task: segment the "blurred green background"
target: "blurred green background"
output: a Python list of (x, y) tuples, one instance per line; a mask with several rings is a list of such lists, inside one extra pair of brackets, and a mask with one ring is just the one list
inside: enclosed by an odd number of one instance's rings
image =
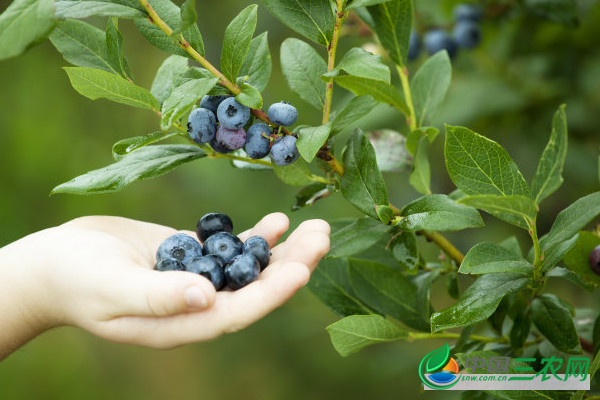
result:
[[(100, 100), (91, 101), (75, 93), (60, 67), (68, 65), (46, 40), (23, 56), (0, 63), (0, 247), (28, 234), (83, 215), (101, 214), (118, 215), (191, 230), (197, 217), (209, 211), (223, 211), (231, 216), (241, 231), (271, 211), (283, 211), (289, 215), (293, 226), (308, 218), (332, 219), (360, 215), (339, 196), (330, 197), (312, 207), (292, 213), (289, 209), (297, 188), (287, 187), (269, 172), (234, 170), (228, 162), (203, 159), (186, 165), (159, 179), (135, 183), (118, 194), (87, 197), (63, 195), (47, 196), (55, 185), (111, 162), (111, 146), (117, 140), (158, 130), (158, 121), (152, 113)], [(332, 349), (324, 326), (338, 319), (303, 288), (288, 304), (246, 330), (214, 340), (167, 351), (158, 351), (109, 343), (75, 328), (59, 328), (40, 336), (0, 364), (0, 399), (197, 399), (202, 398), (245, 399), (414, 398), (422, 391), (416, 369), (422, 356), (441, 344), (426, 341), (375, 346), (343, 359)], [(580, 1), (582, 24), (573, 30), (521, 11), (515, 2), (486, 2), (492, 16), (483, 20), (484, 43), (474, 51), (462, 51), (454, 62), (454, 80), (437, 124), (463, 124), (505, 145), (527, 178), (531, 177), (549, 135), (551, 116), (560, 103), (567, 102), (570, 137), (564, 184), (554, 197), (544, 201), (539, 228), (544, 233), (558, 211), (580, 196), (599, 189), (597, 160), (600, 128), (600, 8), (596, 1)], [(321, 116), (288, 90), (279, 67), (279, 45), (285, 37), (297, 36), (260, 7), (257, 32), (268, 30), (274, 66), (272, 78), (264, 94), (265, 104), (286, 99), (299, 107), (301, 124), (317, 124)], [(227, 24), (248, 2), (222, 1), (198, 1), (199, 25), (204, 38), (208, 59), (218, 65), (221, 38)], [(150, 87), (154, 73), (166, 56), (145, 42), (129, 21), (120, 21), (130, 65), (138, 85)], [(486, 216), (486, 228), (449, 235), (464, 252), (478, 240), (500, 240), (515, 233), (526, 251), (527, 234)], [(419, 0), (417, 6), (419, 30), (433, 24), (450, 25), (453, 1)], [(380, 106), (359, 124), (365, 130), (380, 128), (403, 129), (402, 117), (390, 108)], [(561, 281), (547, 285), (577, 307), (598, 308), (600, 298)], [(400, 206), (419, 196), (408, 184), (408, 173), (385, 175), (393, 203)], [(450, 192), (453, 188), (443, 165), (442, 140), (437, 139), (432, 154), (433, 184), (436, 192)], [(349, 35), (341, 40), (339, 54), (352, 47), (372, 42), (372, 38)], [(438, 308), (450, 303), (441, 282), (434, 287), (433, 304)], [(348, 93), (337, 90), (334, 95), (334, 109), (350, 99)], [(454, 399), (458, 393), (427, 392), (424, 397)], [(423, 58), (408, 66), (414, 73)], [(1, 0), (0, 11), (9, 4)]]

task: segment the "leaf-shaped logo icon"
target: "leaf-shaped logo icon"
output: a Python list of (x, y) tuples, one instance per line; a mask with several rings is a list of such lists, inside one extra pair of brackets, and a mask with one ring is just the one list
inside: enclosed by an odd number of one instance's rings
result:
[(449, 359), (450, 351), (448, 344), (447, 343), (440, 348), (433, 351), (426, 356), (427, 360), (426, 365), (426, 371), (431, 372), (440, 369), (446, 365)]

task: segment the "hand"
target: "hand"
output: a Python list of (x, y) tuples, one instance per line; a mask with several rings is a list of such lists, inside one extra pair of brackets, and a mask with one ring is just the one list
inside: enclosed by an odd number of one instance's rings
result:
[[(38, 323), (48, 326), (68, 324), (81, 327), (99, 336), (116, 342), (160, 348), (169, 348), (193, 342), (211, 339), (225, 333), (238, 331), (261, 318), (282, 304), (307, 282), (312, 271), (329, 248), (329, 225), (323, 220), (306, 220), (282, 243), (273, 247), (283, 233), (288, 229), (289, 221), (285, 214), (275, 213), (266, 216), (251, 229), (239, 235), (242, 240), (254, 235), (263, 236), (272, 248), (271, 264), (259, 275), (258, 280), (237, 291), (215, 291), (210, 281), (200, 275), (179, 271), (159, 272), (153, 270), (156, 250), (161, 242), (177, 231), (167, 227), (123, 218), (98, 216), (78, 218), (63, 225), (33, 234), (5, 248), (15, 252), (27, 252), (29, 260), (44, 259), (38, 266), (31, 268), (31, 281), (36, 285), (25, 296), (35, 296), (27, 302), (30, 314), (40, 316)], [(194, 232), (184, 232), (194, 237)]]

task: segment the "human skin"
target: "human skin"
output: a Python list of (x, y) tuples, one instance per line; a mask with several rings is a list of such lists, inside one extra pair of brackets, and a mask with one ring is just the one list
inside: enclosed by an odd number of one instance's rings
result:
[[(284, 214), (274, 213), (266, 216), (251, 229), (238, 235), (243, 240), (255, 235), (263, 236), (272, 248), (271, 263), (254, 282), (237, 291), (216, 291), (210, 281), (199, 275), (182, 271), (157, 272), (153, 270), (156, 250), (163, 240), (178, 231), (169, 227), (117, 217), (95, 216), (78, 218), (62, 225), (34, 233), (0, 249), (0, 361), (36, 336), (53, 327), (64, 325), (77, 326), (105, 339), (121, 343), (164, 349), (214, 338), (223, 334), (239, 331), (263, 317), (289, 299), (297, 290), (308, 282), (311, 273), (329, 248), (329, 225), (323, 220), (309, 220), (300, 224), (285, 241), (275, 246), (280, 237), (289, 228), (289, 220)], [(194, 232), (180, 231), (194, 236)]]

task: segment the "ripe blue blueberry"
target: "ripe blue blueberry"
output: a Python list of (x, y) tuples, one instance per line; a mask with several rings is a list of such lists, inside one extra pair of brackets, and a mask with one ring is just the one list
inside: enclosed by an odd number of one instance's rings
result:
[(243, 254), (251, 254), (258, 260), (261, 270), (268, 266), (271, 254), (269, 245), (263, 237), (259, 236), (252, 236), (245, 241), (243, 245)]
[(186, 264), (185, 269), (186, 271), (199, 274), (210, 280), (215, 288), (215, 290), (220, 290), (224, 285), (224, 272), (222, 262), (220, 259), (214, 256), (208, 255), (209, 256), (196, 257), (192, 259)]
[(214, 114), (211, 110), (204, 108), (195, 108), (190, 114), (188, 118), (188, 134), (196, 143), (203, 144), (209, 142), (214, 138), (216, 129), (216, 119)]
[(477, 46), (481, 40), (481, 31), (478, 23), (474, 22), (470, 20), (460, 20), (455, 26), (453, 32), (453, 36), (458, 46), (469, 49), (471, 49)]
[(197, 224), (196, 231), (198, 237), (203, 243), (211, 236), (219, 232), (225, 232), (232, 233), (233, 229), (232, 221), (229, 216), (221, 213), (208, 213), (203, 216), (199, 219)]
[(412, 31), (410, 37), (409, 43), (409, 47), (407, 55), (408, 60), (414, 60), (418, 55), (420, 50), (419, 41), (419, 36), (417, 32), (416, 31)]
[(591, 252), (589, 258), (589, 265), (591, 269), (595, 274), (600, 276), (600, 245), (597, 245)]
[(295, 123), (298, 117), (298, 112), (296, 108), (288, 103), (284, 102), (275, 103), (270, 106), (268, 110), (268, 117), (270, 121), (274, 124), (282, 126), (289, 126)]
[(256, 159), (260, 159), (269, 154), (270, 148), (270, 140), (263, 136), (263, 134), (267, 136), (271, 135), (271, 130), (268, 125), (261, 123), (251, 125), (247, 132), (244, 149), (250, 158)]
[(212, 96), (206, 95), (201, 99), (200, 106), (201, 107), (208, 109), (214, 113), (215, 115), (217, 112), (218, 107), (222, 101), (233, 96), (227, 95), (222, 95)]
[(235, 290), (239, 289), (256, 280), (260, 272), (260, 266), (258, 261), (252, 254), (241, 254), (236, 257), (226, 266), (224, 270), (226, 285), (232, 289)]
[(432, 55), (442, 50), (446, 50), (451, 59), (455, 56), (457, 49), (457, 45), (455, 41), (446, 31), (440, 29), (436, 29), (426, 33), (423, 38), (424, 46), (429, 54)]
[(250, 117), (250, 109), (246, 106), (237, 102), (233, 96), (222, 101), (217, 108), (217, 117), (221, 125), (225, 128), (231, 130), (238, 130), (246, 124)]
[(285, 166), (290, 164), (297, 160), (299, 156), (298, 150), (296, 146), (296, 138), (292, 136), (284, 136), (277, 139), (273, 144), (271, 148), (271, 158), (274, 163), (279, 166)]
[(218, 144), (219, 148), (226, 149), (230, 151), (239, 149), (243, 147), (246, 142), (246, 133), (243, 128), (237, 130), (233, 130), (227, 129), (221, 125), (217, 129), (214, 142)]
[(160, 260), (155, 264), (155, 268), (153, 269), (160, 271), (184, 271), (185, 269), (184, 264), (180, 261), (176, 259), (172, 258), (166, 258)]
[(156, 256), (157, 262), (166, 259), (172, 258), (180, 261), (184, 264), (192, 258), (202, 256), (203, 254), (202, 248), (199, 242), (193, 238), (183, 233), (179, 233), (169, 237), (162, 242), (157, 251)]
[(243, 244), (238, 237), (228, 232), (218, 232), (209, 237), (204, 243), (204, 251), (206, 255), (215, 255), (221, 258), (225, 264), (229, 263), (236, 256), (242, 253)]
[(468, 4), (462, 3), (455, 6), (453, 10), (453, 14), (456, 21), (463, 21), (468, 20), (476, 22), (480, 21), (482, 17), (482, 11), (480, 7), (474, 4)]

